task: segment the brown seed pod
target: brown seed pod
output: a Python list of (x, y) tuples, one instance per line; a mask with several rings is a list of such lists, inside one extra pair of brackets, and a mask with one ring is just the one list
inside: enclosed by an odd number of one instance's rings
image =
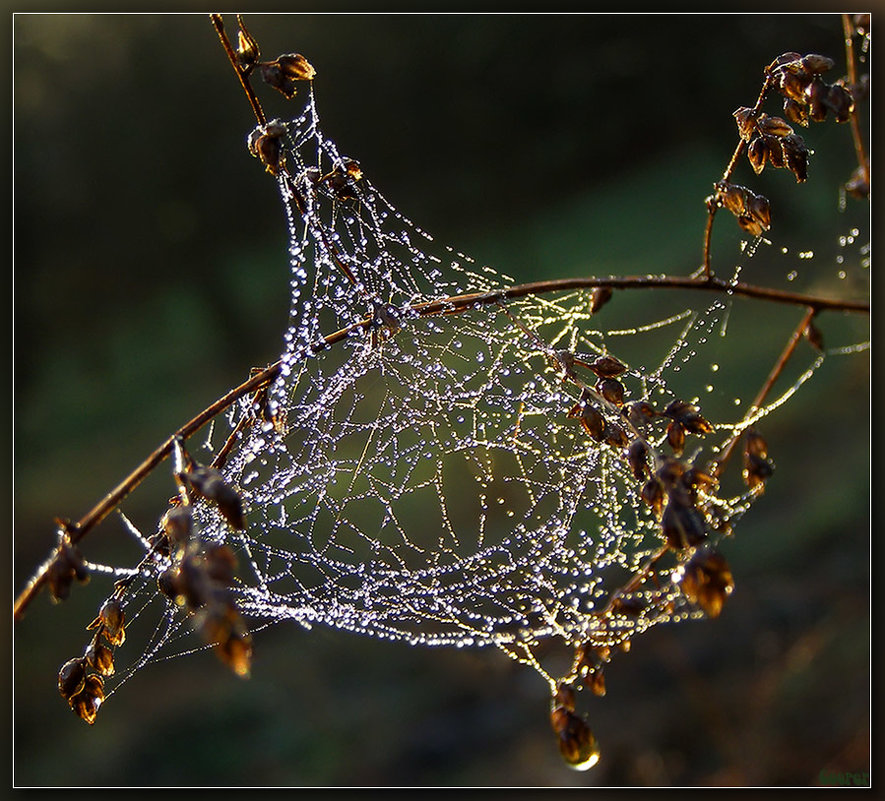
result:
[(779, 117), (773, 117), (766, 114), (761, 114), (757, 122), (758, 129), (764, 134), (779, 137), (787, 136), (793, 132), (792, 127), (783, 119)]
[(833, 60), (825, 56), (817, 54), (807, 54), (801, 60), (801, 64), (804, 70), (814, 75), (819, 75), (832, 69), (835, 63)]
[(765, 482), (773, 473), (774, 467), (768, 456), (767, 445), (764, 439), (752, 427), (747, 429), (745, 443), (743, 463), (743, 478), (748, 487), (761, 493), (764, 489)]
[(769, 229), (771, 224), (770, 211), (770, 205), (768, 199), (761, 195), (749, 193), (747, 204), (747, 211), (752, 220), (764, 231)]
[(842, 86), (837, 84), (829, 87), (824, 101), (827, 107), (832, 111), (837, 122), (842, 123), (849, 121), (854, 105), (853, 99), (849, 90)]
[(637, 480), (642, 479), (649, 471), (647, 460), (649, 453), (649, 449), (647, 443), (641, 439), (634, 439), (627, 450), (627, 460), (634, 475)]
[(573, 712), (558, 706), (551, 714), (551, 724), (558, 737), (558, 741), (561, 754), (566, 763), (572, 768), (581, 771), (589, 769), (599, 761), (599, 749), (595, 738), (584, 720)]
[(175, 603), (179, 605), (183, 604), (185, 599), (180, 577), (178, 566), (171, 566), (160, 573), (157, 579), (157, 584), (160, 592)]
[(661, 516), (662, 533), (670, 546), (675, 549), (679, 550), (698, 545), (707, 537), (703, 516), (690, 503), (688, 498), (679, 493), (671, 491), (668, 501)]
[(659, 518), (662, 512), (664, 500), (664, 489), (662, 484), (656, 476), (652, 476), (646, 482), (640, 492), (642, 498), (653, 510)]
[(66, 700), (69, 700), (83, 689), (86, 677), (86, 668), (87, 664), (84, 656), (71, 659), (64, 663), (60, 669), (58, 675), (58, 687), (60, 695)]
[(756, 116), (751, 108), (745, 107), (741, 107), (733, 112), (737, 125), (740, 138), (748, 143), (755, 134), (756, 124)]
[(644, 401), (634, 401), (625, 407), (628, 420), (637, 428), (651, 421), (659, 414), (651, 403)]
[(236, 53), (236, 58), (238, 66), (248, 74), (260, 57), (260, 53), (257, 41), (251, 35), (246, 28), (240, 16), (238, 14), (238, 22), (239, 26), (238, 37), (238, 45)]
[(93, 674), (86, 678), (83, 689), (69, 700), (73, 712), (90, 725), (94, 724), (100, 705), (104, 700), (103, 681), (100, 676)]
[(105, 601), (100, 609), (97, 617), (87, 626), (87, 631), (102, 626), (104, 635), (113, 646), (121, 645), (125, 640), (125, 615), (120, 602), (117, 598), (113, 597)]
[(601, 696), (605, 696), (606, 692), (604, 671), (601, 665), (590, 669), (584, 677), (584, 684), (592, 691), (594, 695)]
[(232, 528), (243, 531), (246, 527), (242, 509), (242, 502), (239, 495), (235, 489), (225, 481), (220, 472), (211, 468), (199, 466), (192, 470), (183, 474), (197, 492), (208, 500), (213, 501)]
[(606, 421), (602, 440), (612, 447), (618, 449), (626, 448), (630, 441), (629, 437), (624, 429), (619, 424)]
[(710, 618), (719, 617), (726, 598), (732, 593), (734, 586), (731, 570), (725, 558), (717, 551), (707, 548), (701, 548), (696, 551), (677, 573), (676, 580), (686, 597), (693, 603), (697, 604)]
[(768, 151), (765, 138), (761, 136), (756, 136), (750, 143), (747, 150), (748, 159), (755, 173), (759, 174), (763, 171)]
[(266, 83), (276, 89), (288, 99), (294, 97), (297, 92), (297, 82), (313, 80), (316, 74), (315, 70), (301, 54), (285, 54), (272, 61), (260, 64), (262, 78)]
[(769, 162), (775, 169), (783, 168), (785, 163), (783, 149), (780, 138), (774, 136), (766, 135), (763, 138), (765, 142), (765, 146)]
[(671, 402), (663, 411), (663, 415), (670, 417), (684, 427), (688, 433), (699, 434), (704, 434), (711, 433), (713, 429), (712, 425), (702, 416), (696, 406), (687, 402), (678, 399)]
[(808, 101), (806, 91), (812, 82), (813, 78), (809, 73), (803, 71), (799, 73), (784, 71), (779, 74), (776, 82), (776, 86), (782, 95), (801, 104), (806, 105)]
[(191, 535), (193, 527), (193, 513), (191, 507), (179, 505), (172, 508), (167, 511), (161, 521), (161, 526), (167, 538), (173, 543), (177, 545), (183, 545), (187, 542)]
[(224, 586), (234, 585), (237, 560), (233, 551), (228, 545), (216, 545), (207, 546), (202, 556), (202, 562), (207, 575), (210, 579)]
[(95, 639), (88, 646), (84, 655), (86, 660), (90, 666), (103, 676), (111, 676), (115, 671), (113, 656), (113, 651), (107, 646)]
[(553, 709), (560, 707), (573, 712), (575, 708), (575, 700), (573, 688), (567, 684), (560, 682), (558, 685), (552, 701)]
[(815, 77), (815, 79), (810, 83), (805, 92), (809, 109), (809, 118), (816, 122), (820, 122), (825, 121), (828, 107), (826, 103), (829, 95), (829, 88), (819, 77)]
[(600, 356), (591, 363), (586, 365), (591, 370), (600, 378), (614, 378), (621, 375), (627, 371), (627, 367), (614, 357), (608, 356)]
[(570, 418), (578, 418), (587, 433), (595, 442), (603, 442), (606, 423), (605, 418), (596, 406), (589, 400), (583, 399), (566, 414)]
[(808, 109), (806, 105), (790, 98), (785, 98), (784, 103), (784, 112), (786, 117), (792, 122), (802, 126), (807, 127), (809, 123), (808, 116)]
[(809, 154), (803, 139), (798, 134), (793, 134), (781, 140), (786, 166), (795, 176), (797, 183), (804, 182), (807, 178), (808, 158)]
[(280, 174), (285, 166), (285, 156), (282, 144), (282, 139), (286, 134), (288, 129), (285, 123), (278, 119), (274, 119), (265, 125), (256, 127), (251, 133), (247, 141), (249, 152), (254, 156), (260, 159), (265, 166), (267, 172), (275, 176)]
[(666, 433), (668, 443), (677, 457), (681, 456), (684, 448), (685, 438), (685, 429), (678, 421), (671, 421), (668, 425)]
[(619, 407), (623, 405), (625, 390), (624, 385), (616, 379), (612, 378), (601, 379), (597, 382), (596, 387), (597, 391), (608, 401), (614, 405)]
[(238, 611), (232, 601), (208, 604), (202, 611), (198, 619), (197, 624), (206, 642), (214, 645), (215, 654), (238, 675), (245, 678), (250, 673), (252, 650), (251, 638)]

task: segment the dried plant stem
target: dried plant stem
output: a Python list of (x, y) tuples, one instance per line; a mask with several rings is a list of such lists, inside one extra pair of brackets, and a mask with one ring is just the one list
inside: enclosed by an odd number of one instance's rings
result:
[[(763, 405), (771, 389), (783, 371), (817, 312), (814, 308), (809, 308), (792, 334), (785, 347), (753, 401), (745, 414), (744, 419), (748, 418)], [(739, 430), (728, 442), (715, 463), (715, 475), (720, 475), (732, 453), (743, 432)]]
[[(710, 263), (710, 257), (713, 221), (719, 206), (716, 202), (708, 202), (708, 217), (705, 227), (703, 257), (703, 274), (705, 278), (712, 279), (712, 274)], [(740, 157), (746, 146), (744, 139), (740, 139), (724, 172), (721, 180), (725, 182), (729, 181)], [(754, 115), (758, 113), (767, 95), (772, 83), (771, 77), (767, 75), (763, 84), (752, 111)]]
[(259, 125), (266, 125), (267, 120), (259, 101), (250, 83), (248, 74), (240, 67), (233, 47), (224, 29), (223, 18), (221, 14), (213, 13), (210, 18), (223, 47), (233, 68), (248, 99)]
[[(856, 102), (850, 114), (850, 122), (856, 155), (867, 186), (870, 186), (870, 175), (869, 164), (860, 128), (859, 113)], [(849, 14), (842, 14), (848, 76), (848, 80), (851, 87), (855, 87), (857, 83), (857, 73), (853, 41), (854, 31)]]

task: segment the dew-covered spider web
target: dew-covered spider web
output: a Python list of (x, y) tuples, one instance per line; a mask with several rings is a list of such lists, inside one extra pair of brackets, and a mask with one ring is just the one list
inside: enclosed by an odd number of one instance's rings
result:
[[(809, 356), (788, 387), (755, 412), (703, 393), (715, 355), (698, 355), (724, 335), (733, 301), (699, 292), (631, 319), (592, 288), (505, 295), (514, 280), (438, 243), (394, 207), (371, 182), (371, 168), (343, 155), (321, 129), (311, 91), (301, 116), (262, 133), (283, 147), (276, 171), (289, 231), (291, 308), (278, 375), (265, 396), (247, 395), (203, 436), (186, 443), (192, 458), (207, 464), (241, 421), (221, 471), (242, 498), (246, 527), (235, 531), (214, 503), (195, 502), (195, 530), (203, 544), (227, 544), (238, 559), (231, 593), (251, 633), (284, 620), (425, 646), (496, 646), (537, 669), (553, 687), (560, 676), (544, 665), (548, 644), (615, 646), (662, 622), (704, 613), (678, 584), (679, 548), (667, 550), (666, 499), (655, 501), (651, 477), (667, 473), (676, 482), (694, 467), (700, 474), (731, 439), (781, 403), (814, 373), (824, 355)], [(107, 690), (151, 662), (207, 647), (193, 631), (193, 614), (157, 590), (157, 579), (175, 557), (154, 549), (133, 575), (125, 597), (127, 620), (149, 619), (150, 641), (128, 669), (121, 666)], [(683, 481), (692, 508), (675, 525), (688, 544), (716, 543), (748, 508), (756, 493), (737, 482)], [(685, 445), (674, 447), (669, 434), (681, 401), (710, 425), (683, 426)], [(693, 391), (682, 380), (697, 364), (704, 377)]]

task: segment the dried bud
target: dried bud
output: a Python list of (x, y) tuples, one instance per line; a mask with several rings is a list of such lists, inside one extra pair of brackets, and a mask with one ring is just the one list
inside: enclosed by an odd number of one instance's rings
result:
[(652, 404), (646, 401), (636, 401), (629, 404), (626, 408), (628, 420), (635, 426), (639, 427), (649, 422), (659, 415)]
[(610, 287), (596, 287), (590, 291), (590, 313), (595, 314), (611, 299), (613, 292)]
[(624, 397), (625, 389), (622, 383), (616, 379), (611, 378), (601, 379), (596, 386), (597, 391), (609, 402), (618, 407), (622, 406)]
[(784, 112), (786, 116), (791, 122), (807, 127), (809, 123), (807, 106), (787, 97), (784, 101)]
[(780, 137), (786, 136), (794, 132), (791, 126), (783, 119), (779, 117), (772, 117), (765, 114), (761, 114), (756, 125), (763, 134)]
[(551, 724), (558, 737), (559, 747), (563, 758), (571, 768), (582, 771), (592, 767), (599, 761), (599, 749), (595, 738), (586, 723), (573, 712), (562, 707), (557, 707), (551, 713)]
[(756, 121), (756, 117), (752, 109), (747, 107), (740, 107), (732, 114), (735, 118), (740, 138), (745, 141), (749, 141), (755, 135)]
[(175, 506), (167, 511), (161, 521), (161, 526), (167, 538), (172, 542), (178, 545), (182, 545), (186, 543), (192, 533), (193, 523), (193, 514), (190, 506)]
[(287, 132), (287, 127), (280, 119), (276, 119), (263, 126), (257, 126), (251, 133), (246, 142), (250, 153), (261, 160), (265, 166), (267, 173), (277, 176), (285, 166), (285, 158), (281, 139)]
[(627, 452), (627, 459), (635, 478), (639, 480), (649, 471), (647, 460), (649, 449), (645, 441), (641, 439), (634, 439), (630, 445)]
[(104, 676), (111, 676), (115, 671), (113, 656), (113, 651), (107, 646), (93, 638), (93, 640), (87, 648), (84, 656), (89, 665), (99, 673)]
[(752, 428), (747, 428), (744, 452), (744, 460), (743, 477), (748, 487), (761, 493), (764, 489), (764, 483), (773, 473), (773, 465), (768, 457), (766, 441)]
[(867, 180), (867, 175), (866, 171), (863, 167), (859, 166), (853, 172), (849, 180), (844, 187), (846, 192), (859, 199), (868, 199), (870, 192), (870, 186)]
[(238, 37), (238, 45), (236, 53), (237, 65), (247, 73), (252, 69), (259, 58), (260, 54), (259, 48), (257, 42), (251, 35), (246, 28), (240, 16), (238, 14), (238, 22), (239, 26)]
[(787, 168), (793, 173), (798, 183), (804, 182), (807, 178), (808, 160), (808, 150), (802, 138), (796, 134), (792, 134), (784, 138), (781, 142)]
[(198, 626), (206, 642), (214, 644), (216, 655), (238, 675), (245, 678), (249, 675), (252, 655), (251, 638), (236, 607), (231, 603), (214, 603), (204, 608), (198, 620)]
[(590, 669), (584, 677), (584, 684), (592, 691), (594, 695), (601, 696), (605, 696), (606, 692), (604, 673), (602, 666), (597, 666)]
[(815, 75), (819, 75), (832, 69), (835, 62), (831, 59), (822, 55), (816, 54), (808, 54), (801, 59), (802, 67), (808, 72)]
[(603, 440), (612, 447), (619, 449), (625, 448), (629, 445), (630, 440), (625, 430), (619, 424), (606, 422), (604, 427)]
[(842, 123), (849, 121), (854, 105), (853, 99), (849, 90), (839, 84), (828, 87), (828, 91), (824, 101), (827, 107), (832, 111), (837, 122)]
[(212, 580), (224, 586), (230, 586), (234, 584), (237, 561), (232, 549), (226, 545), (210, 545), (204, 552), (202, 558), (207, 576)]
[(657, 477), (651, 476), (644, 485), (640, 493), (642, 498), (653, 510), (658, 517), (660, 517), (663, 509), (664, 493), (663, 485)]
[(669, 545), (677, 550), (695, 546), (702, 542), (707, 536), (704, 520), (701, 514), (679, 493), (671, 492), (666, 506), (661, 517), (662, 532)]
[(716, 618), (720, 614), (726, 598), (732, 593), (734, 586), (732, 575), (728, 564), (722, 555), (711, 549), (699, 549), (692, 556), (677, 572), (675, 578), (687, 598), (693, 603), (697, 604), (710, 618)]
[(681, 456), (684, 448), (685, 438), (685, 430), (681, 424), (675, 421), (671, 421), (667, 428), (666, 434), (668, 443), (677, 457)]
[(73, 712), (90, 725), (94, 724), (99, 708), (104, 699), (103, 681), (100, 676), (93, 674), (86, 678), (83, 689), (69, 700)]
[(573, 688), (567, 684), (560, 682), (558, 685), (552, 701), (552, 708), (556, 708), (560, 707), (573, 712), (575, 708), (575, 700)]
[(313, 79), (316, 74), (315, 70), (304, 57), (299, 54), (287, 54), (279, 57), (273, 61), (260, 64), (262, 78), (266, 83), (279, 91), (289, 100), (296, 95), (296, 85), (298, 81), (308, 81)]
[(663, 415), (670, 417), (684, 427), (688, 433), (701, 434), (711, 433), (713, 429), (712, 425), (702, 416), (696, 406), (687, 402), (678, 399), (671, 402), (663, 411)]
[(768, 159), (773, 168), (778, 169), (784, 167), (784, 155), (781, 141), (778, 137), (766, 135), (763, 138), (765, 142), (765, 146)]
[(68, 660), (60, 669), (58, 675), (58, 687), (60, 695), (66, 700), (69, 700), (83, 689), (86, 677), (86, 659), (83, 657), (79, 657)]
[(748, 198), (747, 206), (746, 210), (754, 231), (754, 235), (759, 235), (770, 228), (770, 205), (768, 199), (760, 195), (750, 194)]
[(817, 77), (809, 84), (805, 92), (809, 108), (809, 118), (816, 122), (821, 122), (826, 119), (827, 107), (826, 102), (829, 96), (829, 87)]
[(568, 417), (578, 417), (587, 434), (596, 442), (602, 442), (604, 437), (606, 422), (604, 416), (592, 402), (586, 401), (582, 401), (568, 413)]
[(755, 173), (760, 174), (763, 170), (768, 152), (765, 140), (762, 136), (758, 136), (750, 142), (747, 151), (748, 159)]
[(626, 372), (627, 368), (620, 361), (613, 357), (609, 356), (602, 356), (587, 365), (599, 378), (614, 378)]
[(246, 526), (242, 508), (242, 502), (236, 490), (225, 481), (220, 472), (214, 469), (200, 466), (191, 471), (183, 474), (198, 493), (208, 500), (215, 502), (222, 514), (230, 525), (236, 530), (244, 530)]

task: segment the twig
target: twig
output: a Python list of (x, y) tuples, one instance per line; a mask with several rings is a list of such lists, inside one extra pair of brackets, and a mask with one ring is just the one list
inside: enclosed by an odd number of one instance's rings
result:
[[(709, 280), (713, 278), (710, 263), (710, 251), (714, 216), (720, 205), (711, 201), (708, 205), (708, 218), (705, 226), (703, 258), (703, 276)], [(725, 182), (729, 181), (739, 158), (747, 144), (741, 137), (724, 172), (721, 180)], [(765, 99), (772, 83), (771, 77), (767, 75), (750, 115), (757, 115)]]
[(224, 29), (223, 19), (221, 14), (214, 13), (209, 16), (222, 45), (248, 99), (259, 125), (266, 126), (267, 120), (262, 108), (248, 78), (248, 74), (240, 67), (233, 47)]
[[(616, 289), (678, 289), (711, 291), (803, 306), (815, 313), (824, 310), (869, 313), (869, 302), (834, 300), (716, 279), (668, 277), (629, 276), (609, 278), (574, 278), (527, 283), (500, 290), (455, 296), (413, 305), (405, 310), (421, 317), (464, 312), (476, 306), (499, 303), (505, 300), (562, 291), (600, 287)], [(78, 522), (69, 526), (68, 534), (73, 545), (78, 542), (120, 504), (125, 497), (160, 463), (169, 455), (176, 437), (186, 440), (203, 426), (246, 394), (266, 387), (277, 378), (281, 364), (279, 360), (224, 395), (175, 432), (123, 481)], [(48, 570), (55, 556), (56, 551), (41, 565), (15, 602), (14, 617), (17, 621), (46, 580)], [(348, 338), (358, 331), (367, 329), (374, 323), (372, 318), (365, 319), (325, 337), (314, 349), (318, 352)]]
[[(869, 165), (860, 128), (858, 107), (856, 102), (850, 113), (850, 120), (854, 144), (859, 166), (863, 173), (865, 183), (870, 186), (870, 176)], [(849, 85), (852, 90), (857, 86), (857, 73), (855, 61), (853, 37), (854, 33), (849, 14), (842, 14)]]
[[(815, 315), (817, 310), (810, 307), (792, 334), (780, 356), (756, 396), (745, 415), (745, 419), (761, 407), (773, 386), (781, 374)], [(728, 443), (715, 463), (714, 475), (719, 476), (732, 453), (743, 432), (738, 430)]]

